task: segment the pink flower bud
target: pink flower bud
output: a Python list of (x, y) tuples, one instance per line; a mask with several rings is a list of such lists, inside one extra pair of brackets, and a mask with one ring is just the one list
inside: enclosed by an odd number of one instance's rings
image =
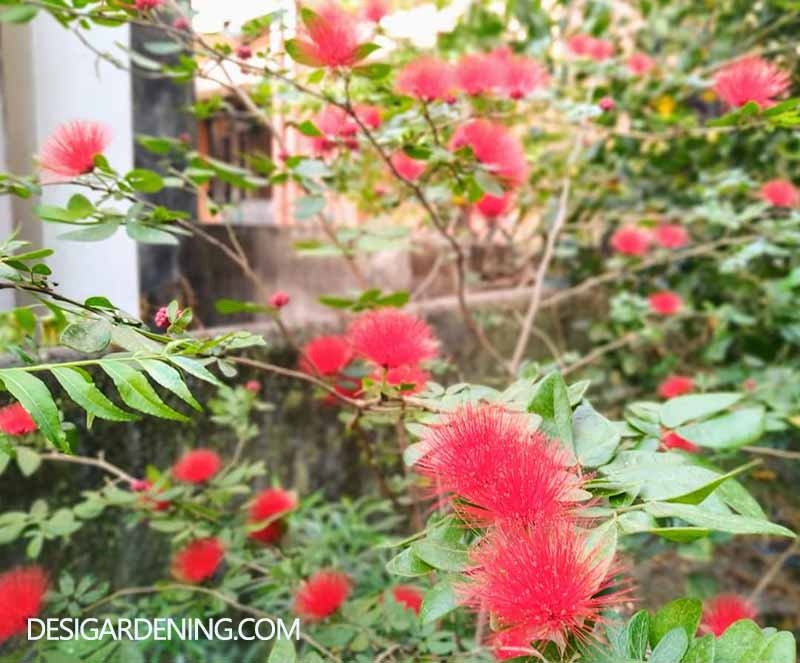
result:
[(261, 384), (256, 380), (250, 380), (244, 384), (245, 389), (253, 393), (258, 393), (261, 388)]
[(598, 102), (598, 107), (605, 112), (613, 110), (616, 106), (615, 102), (612, 98), (608, 96), (603, 96)]
[(250, 59), (253, 55), (252, 49), (248, 45), (244, 45), (244, 44), (237, 47), (236, 52), (236, 56), (242, 60), (246, 60)]
[(190, 21), (184, 16), (177, 16), (173, 22), (172, 27), (177, 30), (189, 30), (191, 26)]
[(270, 297), (270, 304), (274, 309), (280, 309), (284, 307), (289, 303), (290, 299), (288, 294), (282, 291), (277, 291)]
[(169, 326), (169, 319), (168, 314), (167, 307), (160, 307), (154, 317), (154, 322), (157, 328), (165, 328)]

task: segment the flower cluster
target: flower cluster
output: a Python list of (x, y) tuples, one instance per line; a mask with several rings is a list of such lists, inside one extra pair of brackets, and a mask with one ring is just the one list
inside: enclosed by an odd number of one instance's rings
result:
[(345, 336), (318, 336), (302, 347), (300, 363), (301, 371), (328, 379), (338, 392), (344, 395), (353, 396), (361, 391), (361, 380), (348, 373), (354, 360), (365, 361), (369, 367), (367, 374), (374, 380), (398, 387), (400, 391), (407, 394), (421, 390), (431, 376), (420, 365), (438, 354), (438, 343), (431, 329), (423, 320), (394, 308), (385, 308), (361, 313), (350, 325)]
[(37, 426), (30, 415), (19, 402), (15, 402), (0, 409), (0, 432), (6, 435), (13, 436), (17, 436), (27, 434), (37, 430)]
[(622, 226), (613, 233), (610, 239), (610, 245), (616, 252), (625, 255), (641, 257), (647, 254), (654, 243), (663, 248), (674, 249), (685, 247), (690, 241), (689, 233), (683, 226), (676, 224), (663, 223), (652, 230), (646, 229), (631, 225)]
[(417, 471), (431, 481), (433, 495), (438, 501), (449, 500), (455, 512), (470, 526), (487, 528), (470, 553), (472, 565), (457, 588), (461, 601), (468, 606), (487, 610), (498, 630), (490, 643), (499, 659), (534, 653), (532, 642), (549, 640), (563, 648), (570, 637), (586, 637), (594, 625), (602, 621), (601, 611), (624, 600), (627, 591), (614, 585), (612, 580), (616, 567), (597, 546), (590, 545), (579, 508), (588, 495), (582, 488), (585, 481), (568, 451), (558, 442), (528, 428), (527, 416), (492, 405), (467, 405), (446, 416), (441, 422), (430, 427), (422, 442), (424, 451), (416, 465)]
[(27, 620), (38, 616), (46, 593), (48, 584), (46, 576), (43, 570), (37, 566), (15, 568), (0, 575), (0, 643), (16, 635), (24, 633), (27, 628)]
[(610, 59), (614, 54), (614, 45), (610, 42), (585, 34), (576, 34), (569, 38), (567, 45), (568, 49), (575, 55), (582, 57), (586, 57), (597, 62), (601, 62)]
[(106, 126), (98, 122), (84, 121), (73, 121), (59, 126), (43, 145), (37, 157), (42, 183), (56, 183), (67, 182), (75, 178), (93, 171), (95, 167), (94, 159), (105, 151), (111, 140), (111, 132)]

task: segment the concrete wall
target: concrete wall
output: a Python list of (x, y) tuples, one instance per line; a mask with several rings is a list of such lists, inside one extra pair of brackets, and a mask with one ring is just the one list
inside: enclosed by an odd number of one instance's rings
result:
[[(74, 119), (89, 119), (103, 122), (111, 128), (114, 139), (106, 155), (113, 166), (123, 172), (133, 167), (133, 144), (131, 86), (129, 73), (101, 60), (71, 32), (43, 12), (30, 23), (23, 25), (2, 24), (2, 97), (5, 104), (6, 168), (21, 175), (32, 171), (35, 151), (59, 124)], [(33, 216), (30, 208), (38, 202), (13, 199), (11, 209), (0, 207), (0, 230), (4, 235), (12, 224), (20, 224), (23, 237), (38, 246), (53, 248), (57, 253), (47, 260), (61, 292), (78, 299), (103, 294), (121, 307), (133, 313), (138, 313), (138, 268), (136, 244), (120, 233), (100, 243), (76, 243), (57, 239), (69, 228), (55, 224), (44, 224)], [(95, 28), (84, 35), (95, 49), (122, 55), (115, 42), (125, 45), (130, 41), (128, 27), (113, 29)], [(71, 186), (47, 186), (40, 200), (46, 204), (63, 205), (74, 191)]]

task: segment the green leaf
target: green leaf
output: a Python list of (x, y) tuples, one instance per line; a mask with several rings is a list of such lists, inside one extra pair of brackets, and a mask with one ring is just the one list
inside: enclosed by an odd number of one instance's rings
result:
[(392, 70), (392, 68), (389, 64), (381, 63), (372, 63), (365, 65), (354, 67), (352, 70), (354, 74), (373, 80), (377, 80), (387, 77)]
[(581, 464), (586, 467), (596, 467), (606, 464), (612, 459), (621, 439), (619, 428), (601, 414), (597, 413), (588, 402), (584, 402), (575, 409), (572, 421), (573, 436), (576, 454)]
[(722, 501), (738, 513), (744, 516), (758, 519), (767, 520), (767, 517), (763, 510), (756, 500), (752, 497), (742, 484), (735, 480), (728, 480), (717, 489), (716, 494)]
[(753, 443), (763, 435), (765, 428), (765, 410), (760, 407), (753, 407), (740, 409), (733, 412), (709, 419), (705, 421), (680, 427), (675, 431), (678, 435), (700, 446), (718, 449), (730, 449)]
[(94, 384), (89, 374), (77, 368), (67, 367), (54, 367), (51, 372), (72, 400), (93, 416), (103, 419), (114, 421), (135, 421), (139, 419), (138, 415), (124, 411), (108, 399)]
[(502, 197), (505, 192), (503, 188), (498, 181), (482, 168), (475, 171), (474, 176), (475, 180), (484, 193), (497, 197)]
[(687, 649), (689, 642), (689, 638), (683, 628), (679, 626), (667, 632), (654, 648), (649, 659), (649, 663), (680, 663)]
[(81, 194), (75, 194), (68, 200), (67, 209), (74, 214), (79, 215), (77, 218), (81, 219), (85, 218), (93, 213), (95, 209), (93, 204), (84, 196)]
[(188, 357), (178, 356), (169, 356), (169, 361), (188, 373), (197, 378), (219, 387), (225, 385), (215, 376), (199, 361)]
[[(757, 654), (765, 642), (765, 638), (759, 626), (749, 619), (742, 619), (730, 625), (721, 636), (717, 638), (715, 649), (715, 663), (751, 663), (756, 660), (750, 656)], [(744, 654), (748, 655), (747, 661), (743, 660)], [(763, 663), (759, 657), (758, 663)]]
[(65, 346), (84, 353), (90, 354), (102, 351), (110, 344), (112, 337), (112, 324), (106, 319), (95, 319), (70, 323), (62, 332), (60, 338), (60, 343)]
[(649, 638), (651, 646), (655, 648), (666, 635), (678, 627), (683, 631), (686, 639), (681, 655), (685, 652), (689, 639), (693, 638), (699, 625), (702, 613), (702, 602), (692, 598), (679, 598), (663, 606), (650, 621)]
[(408, 577), (416, 577), (426, 575), (432, 571), (433, 567), (424, 562), (415, 555), (410, 547), (399, 553), (386, 564), (386, 569), (390, 574)]
[(683, 663), (714, 663), (715, 659), (715, 640), (714, 635), (709, 633), (692, 641), (683, 659)]
[(71, 241), (102, 241), (115, 234), (119, 226), (119, 222), (113, 219), (109, 219), (101, 223), (86, 224), (86, 227), (60, 234), (58, 239), (63, 239)]
[(560, 373), (553, 371), (547, 375), (536, 385), (536, 389), (528, 406), (528, 411), (537, 414), (542, 417), (541, 429), (548, 435), (559, 440), (568, 449), (574, 453), (572, 426), (572, 410), (570, 406), (568, 390)]
[(367, 58), (370, 55), (381, 48), (378, 44), (372, 43), (361, 43), (357, 48), (353, 56), (359, 60)]
[(786, 631), (782, 631), (769, 637), (766, 645), (761, 651), (758, 656), (758, 660), (762, 663), (796, 663), (797, 658), (797, 645), (793, 633)]
[(35, 6), (23, 4), (18, 4), (0, 12), (0, 22), (4, 22), (17, 23), (17, 24), (29, 22), (37, 15), (39, 8)]
[(670, 502), (675, 502), (689, 504), (699, 504), (704, 500), (721, 485), (728, 480), (751, 469), (760, 463), (754, 460), (753, 462), (743, 465), (725, 474), (719, 476), (705, 484), (687, 493), (664, 500)]
[(42, 459), (39, 453), (27, 447), (20, 446), (16, 448), (16, 458), (18, 467), (24, 476), (28, 477), (35, 473), (41, 464)]
[(706, 538), (711, 535), (712, 530), (706, 528), (694, 527), (664, 527), (660, 528), (651, 528), (640, 530), (641, 532), (659, 536), (667, 540), (679, 543), (690, 543), (699, 539)]
[(296, 201), (294, 208), (294, 215), (297, 220), (305, 220), (321, 212), (326, 207), (326, 202), (324, 196), (314, 195), (310, 195), (301, 198)]
[(284, 46), (286, 52), (294, 61), (307, 66), (316, 67), (323, 66), (323, 62), (309, 55), (310, 50), (308, 42), (294, 38), (285, 41)]
[(252, 313), (269, 313), (272, 309), (256, 303), (231, 299), (223, 299), (215, 300), (214, 306), (217, 312), (221, 314)]
[(182, 422), (190, 421), (186, 416), (165, 405), (148, 381), (144, 374), (122, 362), (109, 360), (101, 360), (100, 365), (113, 381), (123, 401), (130, 407), (150, 415)]
[(306, 136), (313, 137), (320, 137), (324, 135), (322, 133), (311, 120), (304, 120), (302, 123), (295, 124), (295, 128), (301, 133)]
[(635, 661), (643, 661), (646, 656), (649, 634), (649, 625), (650, 617), (648, 611), (643, 609), (634, 614), (628, 622), (625, 629), (627, 640), (628, 655)]
[(144, 48), (150, 53), (156, 55), (169, 55), (178, 53), (184, 50), (184, 46), (178, 42), (172, 41), (153, 41), (144, 43)]
[(127, 235), (133, 240), (147, 244), (170, 245), (178, 245), (178, 240), (174, 235), (158, 228), (135, 221), (129, 220), (125, 226)]
[(125, 176), (126, 181), (136, 190), (143, 193), (155, 193), (159, 191), (164, 187), (164, 183), (162, 177), (156, 172), (146, 169), (135, 169), (128, 172)]
[(444, 579), (432, 587), (426, 594), (421, 605), (419, 617), (422, 624), (428, 624), (439, 619), (453, 610), (458, 606), (458, 601), (453, 587), (450, 580)]
[(694, 505), (659, 502), (649, 502), (644, 507), (647, 512), (657, 518), (679, 518), (693, 525), (713, 530), (728, 532), (735, 534), (769, 534), (794, 538), (795, 534), (790, 530), (782, 526), (767, 521), (736, 515), (728, 515), (709, 511)]
[(0, 370), (0, 377), (8, 390), (21, 404), (28, 412), (47, 439), (63, 451), (67, 448), (66, 438), (61, 426), (58, 409), (46, 385), (39, 379), (21, 369)]
[(153, 359), (139, 359), (138, 362), (147, 372), (154, 381), (170, 391), (181, 399), (197, 411), (202, 411), (202, 407), (193, 396), (187, 386), (182, 379), (178, 371), (165, 362)]
[(466, 569), (470, 564), (468, 551), (462, 546), (455, 544), (447, 544), (426, 539), (413, 543), (411, 549), (414, 555), (435, 569), (456, 572)]
[(744, 396), (740, 393), (734, 393), (720, 392), (718, 393), (696, 394), (677, 397), (669, 400), (661, 405), (660, 412), (661, 423), (666, 427), (672, 429), (694, 419), (699, 419), (716, 413), (728, 408), (737, 402)]
[(294, 645), (291, 640), (285, 639), (287, 640), (277, 640), (274, 645), (267, 661), (267, 663), (294, 663), (297, 659)]

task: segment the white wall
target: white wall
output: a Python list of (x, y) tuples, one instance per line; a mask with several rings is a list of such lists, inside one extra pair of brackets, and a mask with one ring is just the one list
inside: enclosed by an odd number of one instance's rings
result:
[[(112, 129), (113, 141), (105, 154), (113, 166), (122, 173), (133, 167), (133, 147), (131, 85), (129, 72), (118, 69), (100, 59), (73, 34), (43, 12), (33, 22), (22, 26), (3, 25), (2, 50), (6, 120), (7, 155), (10, 169), (19, 173), (31, 172), (33, 154), (59, 124), (74, 119), (86, 119), (104, 122)], [(139, 309), (138, 263), (135, 243), (121, 231), (103, 242), (84, 243), (59, 240), (58, 236), (72, 228), (63, 225), (43, 223), (32, 216), (29, 203), (14, 201), (14, 222), (22, 224), (24, 238), (57, 251), (48, 261), (61, 292), (80, 299), (93, 295), (104, 295), (117, 305), (135, 315)], [(113, 53), (119, 58), (123, 54), (114, 43), (129, 44), (128, 26), (121, 28), (95, 28), (85, 35), (96, 49)], [(44, 204), (64, 205), (75, 189), (68, 186), (47, 186), (42, 197)]]

